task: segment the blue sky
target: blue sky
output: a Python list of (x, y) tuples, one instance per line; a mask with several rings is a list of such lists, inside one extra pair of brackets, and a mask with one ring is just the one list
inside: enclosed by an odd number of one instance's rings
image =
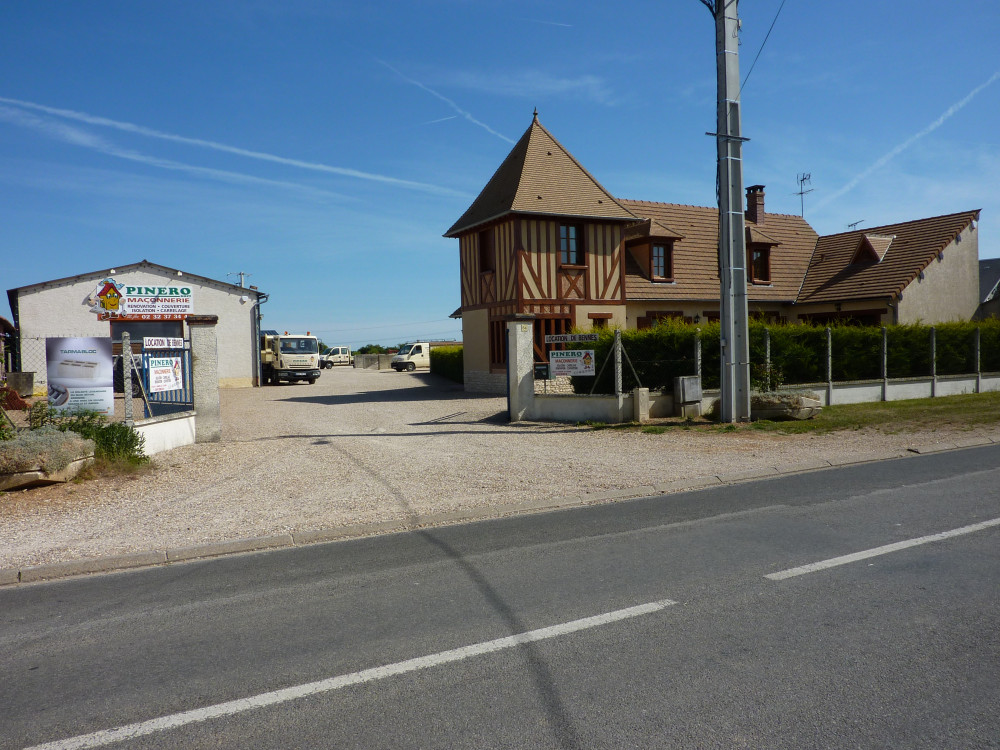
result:
[[(459, 323), (447, 318), (459, 305), (458, 242), (441, 236), (470, 204), (539, 110), (540, 121), (616, 197), (704, 205), (715, 201), (715, 102), (714, 26), (710, 13), (699, 0), (597, 2), (458, 0), (339, 2), (331, 0), (174, 0), (164, 3), (9, 0), (0, 12), (0, 288), (6, 289), (144, 259), (221, 280), (240, 270), (271, 298), (264, 308), (264, 327), (317, 333), (329, 344), (397, 343), (414, 338), (461, 338)], [(804, 215), (822, 233), (981, 208), (980, 258), (1000, 257), (1000, 52), (995, 40), (1000, 11), (994, 0), (894, 3), (743, 0), (741, 74), (759, 57), (742, 91), (745, 184), (765, 184), (768, 212), (799, 213), (797, 174), (811, 173)], [(0, 315), (11, 317), (4, 293)]]

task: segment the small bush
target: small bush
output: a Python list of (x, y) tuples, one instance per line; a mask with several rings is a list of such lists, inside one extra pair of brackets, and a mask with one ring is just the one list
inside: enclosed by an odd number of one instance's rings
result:
[(149, 461), (149, 457), (145, 455), (144, 448), (145, 438), (132, 427), (119, 422), (115, 422), (101, 425), (94, 430), (93, 437), (95, 445), (95, 455), (99, 458), (139, 465)]
[(51, 426), (43, 426), (38, 429), (20, 432), (14, 439), (0, 443), (0, 474), (7, 474), (38, 469), (51, 473), (63, 470), (74, 460), (95, 453), (94, 442), (72, 432), (63, 432)]

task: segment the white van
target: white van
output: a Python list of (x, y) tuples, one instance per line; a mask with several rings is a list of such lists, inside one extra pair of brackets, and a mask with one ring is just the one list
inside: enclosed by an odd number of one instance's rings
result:
[(391, 360), (391, 367), (398, 372), (407, 371), (413, 371), (417, 367), (430, 367), (430, 361), (429, 357), (431, 346), (430, 342), (415, 342), (405, 344)]
[(346, 346), (336, 346), (328, 348), (321, 358), (321, 367), (329, 369), (337, 365), (353, 365), (353, 359), (350, 348)]

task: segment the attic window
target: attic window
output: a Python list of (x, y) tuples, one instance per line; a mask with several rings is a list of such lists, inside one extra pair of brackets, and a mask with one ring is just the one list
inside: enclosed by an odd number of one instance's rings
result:
[(747, 246), (747, 261), (748, 281), (754, 284), (769, 284), (771, 281), (770, 268), (770, 256), (771, 246), (764, 244), (759, 244), (755, 243)]
[(651, 249), (650, 262), (650, 277), (655, 281), (669, 281), (673, 280), (672, 256), (672, 243), (665, 243), (661, 244), (653, 244)]
[(860, 239), (857, 248), (851, 261), (851, 264), (867, 263), (878, 263), (883, 259), (890, 246), (895, 238), (895, 235), (885, 235), (863, 234)]

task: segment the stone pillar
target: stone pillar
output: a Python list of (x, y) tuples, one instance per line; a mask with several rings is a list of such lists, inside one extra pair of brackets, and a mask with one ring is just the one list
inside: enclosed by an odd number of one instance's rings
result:
[(650, 403), (650, 393), (648, 388), (643, 388), (637, 387), (632, 391), (633, 399), (633, 421), (637, 422), (641, 424), (649, 421)]
[(221, 418), (218, 379), (218, 352), (216, 332), (215, 328), (218, 322), (218, 315), (193, 315), (186, 318), (190, 333), (192, 358), (192, 384), (195, 413), (195, 431), (197, 443), (221, 441)]
[(530, 418), (534, 399), (534, 377), (533, 316), (516, 315), (507, 321), (508, 357), (507, 385), (509, 418), (512, 423)]

